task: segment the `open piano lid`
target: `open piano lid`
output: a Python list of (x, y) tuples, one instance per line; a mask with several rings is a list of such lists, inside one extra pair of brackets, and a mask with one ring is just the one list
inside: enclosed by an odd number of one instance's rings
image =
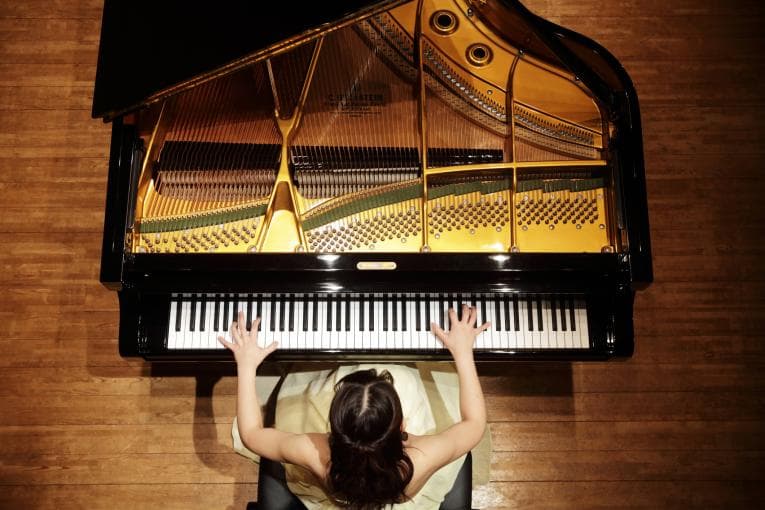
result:
[(251, 63), (274, 51), (321, 34), (328, 28), (341, 26), (345, 23), (407, 2), (403, 0), (364, 1), (360, 0), (328, 0), (295, 4), (292, 9), (277, 9), (265, 2), (238, 0), (225, 0), (220, 3), (182, 0), (105, 0), (92, 113), (94, 118), (101, 117), (108, 120), (161, 99), (182, 88)]
[[(240, 0), (225, 0), (219, 3), (182, 0), (105, 0), (92, 112), (92, 116), (109, 120), (157, 101), (193, 85), (243, 67), (284, 49), (323, 35), (326, 31), (414, 0), (330, 0), (304, 3), (292, 10), (278, 10), (259, 2)], [(623, 92), (632, 99), (635, 95), (630, 78), (615, 58), (597, 43), (531, 13), (517, 0), (471, 1), (475, 12), (524, 52), (559, 66), (569, 67), (603, 103), (611, 103), (615, 94)]]

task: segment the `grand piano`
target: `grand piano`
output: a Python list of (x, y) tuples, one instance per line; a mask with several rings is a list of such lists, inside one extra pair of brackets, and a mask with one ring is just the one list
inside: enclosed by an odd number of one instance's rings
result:
[(327, 1), (302, 3), (294, 9), (274, 10), (257, 2), (105, 1), (92, 115), (113, 124), (100, 280), (118, 294), (120, 306), (119, 350), (122, 356), (157, 360), (231, 360), (230, 354), (217, 343), (239, 310), (250, 320), (262, 316), (260, 338), (281, 342), (273, 360), (398, 360), (449, 359), (429, 330), (430, 321), (444, 324), (447, 308), (470, 302), (493, 327), (478, 338), (476, 360), (598, 360), (629, 357), (633, 351), (633, 298), (653, 280), (638, 99), (627, 73), (607, 50), (587, 38), (538, 17), (514, 0)]

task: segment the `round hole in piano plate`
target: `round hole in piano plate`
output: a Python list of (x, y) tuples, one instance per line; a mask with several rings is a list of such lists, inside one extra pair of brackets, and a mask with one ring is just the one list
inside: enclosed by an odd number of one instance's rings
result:
[(476, 43), (468, 47), (466, 55), (468, 62), (475, 66), (480, 67), (484, 66), (490, 63), (493, 57), (493, 53), (490, 47), (484, 44)]
[(452, 34), (458, 29), (458, 20), (453, 12), (446, 10), (439, 10), (432, 15), (430, 20), (431, 26), (437, 34), (445, 36)]

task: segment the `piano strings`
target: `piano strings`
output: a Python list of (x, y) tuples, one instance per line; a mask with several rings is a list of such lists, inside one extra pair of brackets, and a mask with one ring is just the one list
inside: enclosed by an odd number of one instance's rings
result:
[[(426, 12), (418, 29), (415, 5), (406, 4), (334, 31), (264, 61), (198, 86), (166, 101), (155, 131), (161, 134), (155, 160), (147, 163), (135, 218), (134, 253), (336, 252), (349, 251), (372, 252), (587, 252), (616, 251), (618, 242), (609, 223), (608, 168), (603, 156), (602, 119), (590, 92), (566, 70), (527, 55), (460, 10), (443, 9)], [(601, 188), (575, 191), (565, 178), (565, 162), (576, 162), (598, 174)], [(542, 179), (552, 183), (536, 197), (518, 188), (518, 182)], [(424, 69), (424, 91), (419, 92), (418, 67)], [(418, 124), (420, 106), (424, 108), (424, 132)], [(415, 37), (420, 37), (422, 63), (418, 59)], [(537, 204), (562, 204), (553, 216), (550, 207)]]

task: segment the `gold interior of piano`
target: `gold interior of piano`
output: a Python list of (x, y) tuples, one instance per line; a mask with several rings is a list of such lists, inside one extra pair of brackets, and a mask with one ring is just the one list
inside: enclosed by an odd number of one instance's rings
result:
[(592, 94), (570, 72), (518, 50), (491, 29), (461, 0), (427, 0), (409, 3), (362, 20), (240, 70), (191, 88), (135, 116), (147, 150), (139, 181), (130, 249), (136, 253), (378, 252), (610, 252), (621, 249), (614, 222), (610, 167), (606, 160), (609, 126)]

